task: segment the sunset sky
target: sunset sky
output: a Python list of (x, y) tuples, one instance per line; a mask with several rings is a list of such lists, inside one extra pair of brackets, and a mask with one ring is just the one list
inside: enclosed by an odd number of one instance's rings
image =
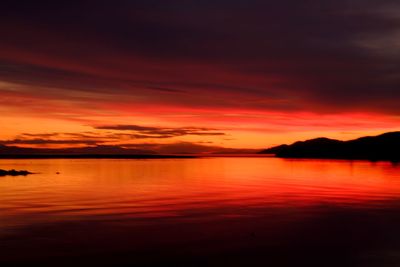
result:
[(11, 1), (1, 1), (0, 15), (0, 144), (30, 147), (73, 147), (111, 145), (134, 148), (149, 148), (162, 152), (175, 152), (177, 147), (200, 152), (218, 147), (260, 149), (280, 144), (322, 136), (346, 140), (400, 129), (400, 2), (388, 0), (334, 0), (314, 1), (282, 0), (278, 1), (238, 0), (159, 0), (133, 1), (123, 0), (101, 1)]

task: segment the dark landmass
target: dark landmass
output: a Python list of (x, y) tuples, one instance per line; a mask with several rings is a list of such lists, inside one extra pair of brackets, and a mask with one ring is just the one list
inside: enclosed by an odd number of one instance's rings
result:
[(18, 155), (0, 155), (0, 159), (167, 159), (172, 158), (170, 159), (177, 158), (197, 158), (197, 156), (187, 155), (142, 155), (136, 154), (132, 155), (126, 154), (28, 154), (24, 155), (23, 153)]
[(364, 137), (348, 141), (343, 141), (326, 138), (318, 138), (305, 141), (300, 141), (290, 145), (281, 145), (264, 150), (259, 153), (263, 154), (275, 154), (275, 156), (283, 158), (315, 158), (338, 159), (362, 159), (378, 161), (379, 160), (400, 161), (400, 132), (390, 132), (378, 136)]
[(179, 155), (157, 154), (153, 151), (148, 150), (130, 149), (123, 148), (116, 146), (101, 146), (77, 148), (55, 149), (27, 148), (0, 145), (0, 159), (43, 159), (56, 158), (79, 159), (91, 158), (98, 159), (153, 159), (176, 158), (193, 158), (196, 156), (184, 155)]
[(34, 174), (30, 172), (25, 170), (18, 171), (13, 169), (11, 170), (4, 170), (0, 169), (0, 177), (5, 176), (25, 176), (30, 174)]
[(144, 159), (180, 158), (194, 158), (202, 155), (206, 156), (235, 155), (253, 154), (257, 155), (258, 150), (252, 149), (246, 149), (228, 148), (213, 146), (197, 145), (183, 142), (183, 143), (164, 145), (155, 150), (124, 147), (116, 145), (100, 145), (84, 147), (56, 149), (52, 148), (29, 148), (7, 145), (0, 145), (0, 159), (11, 158), (9, 159), (22, 158), (30, 158), (34, 159), (47, 158), (101, 158)]
[(117, 146), (95, 146), (91, 147), (69, 148), (58, 149), (40, 148), (25, 148), (21, 147), (4, 145), (0, 145), (0, 156), (25, 155), (35, 155), (39, 156), (46, 155), (152, 155), (157, 153), (151, 150), (133, 149), (124, 148)]

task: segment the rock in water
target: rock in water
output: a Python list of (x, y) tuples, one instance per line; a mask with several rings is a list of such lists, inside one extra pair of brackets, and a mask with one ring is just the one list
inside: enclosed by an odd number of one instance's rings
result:
[(22, 170), (18, 171), (13, 169), (11, 170), (4, 170), (0, 169), (0, 176), (25, 176), (33, 173), (30, 172), (25, 170)]

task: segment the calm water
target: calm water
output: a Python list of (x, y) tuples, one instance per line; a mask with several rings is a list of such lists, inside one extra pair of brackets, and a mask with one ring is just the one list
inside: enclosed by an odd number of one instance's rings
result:
[(385, 162), (312, 160), (287, 160), (271, 158), (224, 158), (137, 160), (0, 160), (0, 169), (26, 169), (38, 174), (22, 177), (0, 177), (0, 261), (1, 265), (15, 263), (21, 264), (40, 263), (44, 265), (67, 265), (84, 263), (88, 265), (125, 266), (400, 266), (400, 166)]

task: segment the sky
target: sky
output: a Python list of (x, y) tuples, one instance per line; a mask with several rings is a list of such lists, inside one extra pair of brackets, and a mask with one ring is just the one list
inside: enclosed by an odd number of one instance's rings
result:
[(135, 1), (124, 0), (102, 1), (10, 1), (4, 0), (0, 12), (0, 144), (12, 146), (57, 148), (95, 146), (147, 147), (164, 152), (180, 150), (202, 152), (219, 148), (238, 148), (261, 149), (276, 145), (323, 136), (346, 140), (400, 129), (400, 3), (396, 0), (334, 0), (314, 1), (282, 0), (278, 1), (258, 0), (157, 0)]

